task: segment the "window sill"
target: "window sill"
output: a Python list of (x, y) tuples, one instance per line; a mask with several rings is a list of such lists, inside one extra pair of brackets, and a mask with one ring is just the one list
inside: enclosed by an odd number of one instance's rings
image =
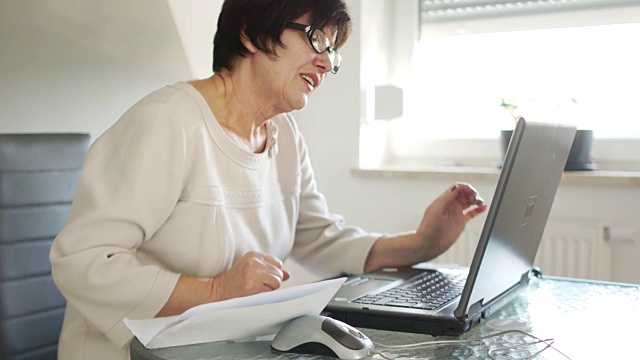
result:
[[(497, 182), (500, 173), (500, 169), (485, 167), (443, 166), (439, 167), (424, 167), (420, 168), (416, 167), (390, 167), (366, 168), (356, 168), (351, 171), (355, 176), (371, 178), (404, 179), (417, 179), (473, 182), (482, 181)], [(571, 171), (564, 172), (561, 180), (561, 184), (595, 186), (634, 187), (640, 187), (640, 171), (592, 170), (594, 171)]]

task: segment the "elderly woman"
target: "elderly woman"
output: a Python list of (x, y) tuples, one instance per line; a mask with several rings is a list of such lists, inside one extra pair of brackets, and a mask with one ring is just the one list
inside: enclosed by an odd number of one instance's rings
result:
[(69, 220), (55, 241), (51, 253), (54, 280), (68, 301), (59, 350), (59, 359), (127, 359), (131, 334), (122, 319), (176, 315), (195, 305), (275, 290), (290, 276), (281, 263), (290, 256), (320, 275), (358, 273), (383, 267), (407, 265), (434, 258), (452, 245), (468, 221), (486, 209), (473, 188), (466, 184), (454, 184), (428, 207), (416, 231), (407, 234), (381, 235), (344, 225), (339, 217), (330, 214), (324, 198), (317, 188), (305, 143), (289, 112), (304, 108), (314, 90), (320, 86), (328, 73), (338, 73), (342, 60), (338, 50), (348, 37), (352, 21), (342, 0), (275, 0), (267, 1), (227, 0), (222, 8), (214, 41), (213, 76), (199, 81), (181, 82), (155, 91), (134, 105), (109, 129), (94, 142), (88, 154)]

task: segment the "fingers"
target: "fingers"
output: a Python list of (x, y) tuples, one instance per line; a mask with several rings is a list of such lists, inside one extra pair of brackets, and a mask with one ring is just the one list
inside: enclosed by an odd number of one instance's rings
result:
[(480, 205), (473, 205), (463, 210), (463, 215), (464, 215), (471, 219), (480, 214), (486, 210), (486, 205), (482, 204)]
[(284, 269), (280, 269), (284, 272), (283, 273), (282, 281), (284, 281), (288, 280), (291, 276), (290, 272), (288, 272), (288, 271)]
[(281, 260), (273, 256), (257, 252), (251, 251), (242, 256), (227, 272), (215, 278), (219, 288), (217, 300), (224, 300), (234, 298), (247, 296), (274, 290), (280, 288), (282, 282), (290, 278), (290, 273), (282, 268), (283, 264)]
[(265, 262), (279, 269), (281, 269), (283, 265), (283, 262), (279, 259), (271, 255), (267, 254), (254, 252), (249, 252), (251, 253), (262, 258)]
[(450, 188), (451, 196), (455, 196), (457, 200), (468, 206), (475, 205), (479, 205), (484, 203), (484, 201), (477, 191), (470, 184), (462, 183), (456, 183)]
[(463, 215), (473, 218), (487, 209), (484, 201), (475, 188), (473, 188), (470, 184), (464, 183), (455, 183), (443, 196), (447, 197), (449, 201), (456, 202), (462, 209)]
[(276, 276), (278, 282), (277, 289), (280, 285), (280, 282), (285, 281), (290, 278), (290, 273), (283, 269), (283, 262), (279, 259), (271, 255), (267, 254), (260, 254), (264, 260), (267, 266), (266, 270), (264, 271), (270, 274)]
[(263, 289), (259, 292), (278, 289), (281, 285), (282, 281), (286, 281), (290, 277), (290, 273), (282, 268), (284, 263), (279, 259), (271, 255), (252, 251), (246, 254), (239, 262), (241, 262), (246, 258), (248, 265), (248, 269), (246, 269), (247, 282), (254, 283), (259, 286), (263, 285), (268, 289)]

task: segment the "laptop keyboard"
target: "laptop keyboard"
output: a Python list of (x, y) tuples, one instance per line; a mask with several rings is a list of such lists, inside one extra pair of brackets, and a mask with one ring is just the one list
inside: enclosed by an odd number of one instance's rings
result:
[(379, 293), (366, 295), (352, 301), (353, 303), (400, 307), (433, 310), (447, 303), (461, 294), (466, 280), (466, 274), (458, 274), (444, 273), (435, 271), (433, 272), (426, 272), (403, 283), (397, 286)]

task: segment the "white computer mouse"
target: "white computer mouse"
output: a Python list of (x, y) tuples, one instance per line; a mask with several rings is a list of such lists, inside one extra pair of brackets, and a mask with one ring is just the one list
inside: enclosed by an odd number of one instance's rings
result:
[(280, 329), (271, 343), (271, 347), (277, 351), (329, 356), (344, 359), (361, 359), (370, 354), (374, 348), (373, 342), (364, 334), (355, 328), (340, 321), (328, 317), (317, 315), (307, 315), (292, 320)]

